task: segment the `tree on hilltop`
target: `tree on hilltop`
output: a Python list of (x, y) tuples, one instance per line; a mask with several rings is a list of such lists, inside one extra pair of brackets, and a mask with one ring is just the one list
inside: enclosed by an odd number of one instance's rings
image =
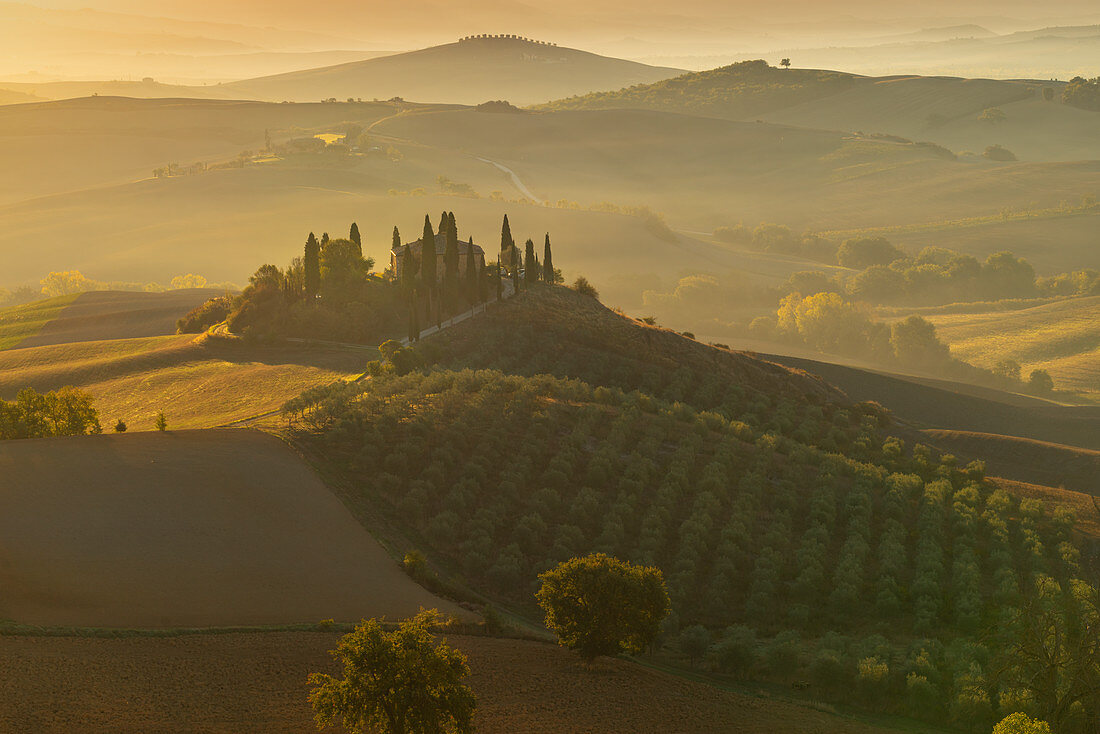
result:
[(467, 244), (466, 274), (465, 272), (467, 297), (470, 304), (474, 305), (480, 302), (480, 275), (475, 250), (475, 246), (471, 235)]
[(539, 604), (546, 614), (546, 624), (559, 637), (559, 644), (577, 651), (586, 662), (602, 655), (634, 654), (642, 651), (657, 638), (662, 620), (669, 614), (670, 602), (661, 571), (657, 568), (640, 566), (600, 553), (565, 561), (553, 569), (540, 574), (541, 585), (536, 595)]
[(533, 240), (529, 238), (525, 242), (524, 265), (524, 280), (527, 285), (537, 282), (539, 273), (536, 264), (536, 259)]
[(355, 244), (358, 250), (358, 255), (362, 257), (362, 242), (360, 232), (357, 223), (353, 222), (351, 225), (348, 239)]
[(545, 236), (543, 263), (543, 281), (553, 285), (556, 281), (556, 274), (553, 265), (550, 238), (547, 232)]
[(432, 311), (432, 302), (435, 297), (435, 290), (437, 279), (437, 273), (435, 243), (435, 234), (429, 217), (426, 213), (424, 223), (420, 263), (421, 267), (421, 284), (426, 300), (426, 318), (431, 321)]
[(503, 218), (501, 241), (500, 256), (497, 262), (502, 266), (511, 270), (513, 256), (515, 248), (514, 240), (511, 233), (509, 220), (506, 213)]
[(305, 247), (303, 260), (304, 274), (304, 285), (307, 298), (312, 299), (316, 297), (320, 288), (320, 245), (314, 234), (310, 231)]
[(402, 244), (400, 235), (398, 227), (394, 225), (392, 236), (392, 243), (391, 247), (394, 248), (398, 247)]
[(445, 295), (447, 310), (453, 314), (456, 308), (459, 274), (459, 251), (456, 226), (452, 214), (446, 220), (444, 224), (444, 233), (446, 237), (446, 242), (444, 258), (443, 290)]
[(780, 65), (789, 70), (790, 66), (791, 66), (791, 62), (790, 58), (783, 58), (780, 63)]
[(342, 678), (320, 673), (310, 674), (308, 681), (312, 689), (309, 697), (319, 731), (339, 721), (352, 734), (381, 731), (387, 734), (441, 734), (445, 732), (473, 733), (472, 719), (477, 700), (470, 688), (461, 681), (470, 673), (465, 654), (448, 646), (446, 640), (437, 640), (430, 630), (442, 620), (439, 612), (431, 609), (402, 622), (397, 630), (388, 633), (377, 619), (365, 620), (341, 639), (332, 655), (343, 667)]

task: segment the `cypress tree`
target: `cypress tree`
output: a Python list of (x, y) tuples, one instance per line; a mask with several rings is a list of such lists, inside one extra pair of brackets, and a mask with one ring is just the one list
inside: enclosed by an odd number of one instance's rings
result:
[(324, 232), (321, 239), (320, 244), (322, 250), (326, 247), (330, 240), (329, 234), (326, 232)]
[(421, 282), (427, 302), (427, 319), (431, 319), (432, 302), (435, 296), (435, 290), (437, 279), (435, 240), (435, 235), (433, 231), (429, 215), (425, 215), (424, 229), (422, 237), (421, 266)]
[(410, 246), (406, 245), (403, 250), (401, 269), (402, 273), (401, 278), (401, 285), (411, 303), (415, 291), (416, 277), (416, 263)]
[(393, 230), (392, 239), (392, 248), (395, 249), (401, 246), (401, 237), (397, 226), (394, 226)]
[(537, 282), (538, 278), (538, 274), (537, 259), (535, 255), (533, 240), (529, 238), (526, 242), (525, 246), (524, 265), (524, 278), (527, 285)]
[(501, 239), (501, 253), (497, 263), (503, 267), (510, 267), (514, 247), (514, 243), (507, 214), (505, 214), (503, 220)]
[(449, 228), (449, 224), (450, 220), (448, 212), (444, 211), (441, 213), (440, 222), (437, 231), (441, 234), (445, 234)]
[(320, 246), (313, 232), (310, 232), (305, 245), (303, 261), (304, 279), (304, 287), (307, 299), (313, 300), (319, 292), (320, 282)]
[(498, 302), (502, 300), (502, 279), (500, 262), (497, 262), (495, 270), (495, 277), (494, 277), (496, 289), (496, 299)]
[(453, 225), (453, 219), (448, 219), (446, 225), (446, 246), (444, 256), (444, 291), (449, 312), (453, 313), (457, 305), (457, 296), (459, 289), (459, 249), (456, 229)]
[(470, 304), (475, 306), (479, 301), (479, 278), (477, 258), (475, 252), (475, 247), (471, 236), (467, 245), (466, 276), (466, 283), (467, 297)]
[(548, 232), (545, 237), (543, 264), (543, 281), (547, 283), (552, 284), (556, 282), (556, 278), (553, 266), (550, 240)]
[(349, 240), (355, 244), (357, 253), (359, 257), (362, 257), (362, 244), (360, 232), (356, 222), (352, 222), (349, 234)]

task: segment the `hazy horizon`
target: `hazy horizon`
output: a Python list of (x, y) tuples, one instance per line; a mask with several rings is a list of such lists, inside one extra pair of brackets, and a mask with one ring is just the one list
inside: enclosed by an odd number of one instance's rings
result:
[[(595, 5), (572, 0), (552, 6), (496, 0), (474, 3), (390, 2), (365, 5), (343, 1), (327, 4), (323, 14), (293, 3), (164, 2), (152, 6), (132, 0), (109, 0), (91, 5), (85, 0), (39, 0), (23, 3), (0, 3), (0, 82), (47, 82), (55, 80), (155, 79), (178, 84), (209, 84), (317, 67), (444, 44), (473, 33), (512, 33), (597, 53), (657, 65), (699, 70), (750, 58), (792, 55), (797, 66), (839, 68), (857, 73), (882, 74), (908, 69), (914, 72), (996, 77), (1033, 76), (1038, 78), (1075, 73), (1080, 66), (1100, 60), (1096, 33), (1074, 48), (1074, 58), (1063, 60), (1026, 49), (1008, 64), (995, 52), (993, 61), (973, 58), (969, 50), (928, 48), (957, 39), (992, 37), (1047, 28), (1100, 24), (1096, 4), (1079, 0), (1048, 9), (1021, 2), (928, 3), (906, 9), (856, 0), (839, 3), (794, 2), (776, 6), (758, 2), (725, 3), (702, 0), (679, 4), (610, 2)], [(914, 57), (908, 52), (936, 54), (935, 60)], [(891, 59), (890, 49), (902, 43), (900, 57)], [(857, 49), (879, 45), (874, 54), (862, 54)]]

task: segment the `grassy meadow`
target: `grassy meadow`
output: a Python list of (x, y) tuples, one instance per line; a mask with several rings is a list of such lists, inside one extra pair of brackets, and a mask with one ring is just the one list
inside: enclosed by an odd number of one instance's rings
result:
[(78, 293), (21, 305), (0, 309), (0, 350), (9, 349), (16, 346), (21, 342), (38, 334), (44, 326), (56, 318), (70, 304), (77, 298)]
[(991, 367), (1001, 360), (1010, 359), (1019, 363), (1025, 375), (1034, 369), (1044, 369), (1050, 373), (1058, 388), (1079, 392), (1094, 401), (1100, 401), (1100, 296), (1062, 300), (1009, 311), (999, 310), (983, 313), (938, 313), (933, 309), (924, 314), (937, 327), (937, 333), (949, 344), (956, 355), (976, 365)]

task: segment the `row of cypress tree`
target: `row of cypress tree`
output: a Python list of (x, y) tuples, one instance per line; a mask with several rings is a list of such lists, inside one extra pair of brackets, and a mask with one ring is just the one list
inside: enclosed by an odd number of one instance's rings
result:
[[(541, 281), (553, 283), (558, 279), (553, 266), (549, 233), (545, 238), (543, 263), (538, 261), (531, 238), (526, 241), (526, 254), (521, 257), (512, 237), (507, 214), (503, 219), (501, 255), (496, 264), (488, 267), (479, 262), (475, 254), (473, 238), (469, 238), (464, 272), (460, 273), (459, 237), (454, 212), (443, 211), (437, 230), (433, 229), (430, 216), (425, 214), (419, 262), (408, 244), (402, 247), (398, 227), (393, 230), (393, 249), (401, 252), (400, 285), (409, 304), (409, 339), (419, 339), (421, 311), (428, 323), (434, 322), (439, 328), (445, 315), (451, 316), (462, 310), (463, 303), (472, 307), (486, 301), (489, 283), (493, 284), (498, 302), (503, 296), (503, 274), (508, 273), (512, 279), (513, 291), (518, 293), (529, 284)], [(437, 234), (445, 234), (442, 274), (439, 270), (435, 245)]]

